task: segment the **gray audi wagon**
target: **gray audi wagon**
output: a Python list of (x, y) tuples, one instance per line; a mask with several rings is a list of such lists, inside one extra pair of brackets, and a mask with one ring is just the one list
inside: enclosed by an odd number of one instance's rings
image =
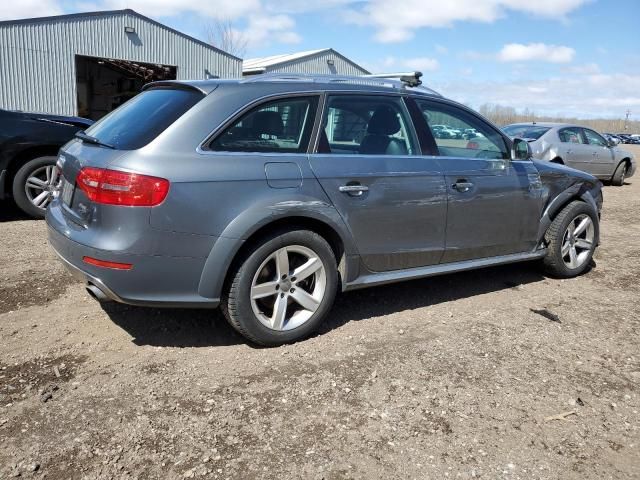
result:
[[(476, 112), (421, 86), (418, 74), (392, 78), (288, 75), (269, 74), (242, 80), (172, 81), (150, 83), (144, 91), (63, 146), (57, 159), (62, 178), (60, 190), (46, 213), (50, 243), (71, 272), (85, 283), (88, 293), (100, 301), (116, 301), (135, 305), (210, 308), (220, 307), (232, 326), (252, 342), (270, 346), (298, 340), (314, 332), (330, 312), (336, 292), (505, 263), (539, 260), (551, 276), (571, 277), (586, 271), (598, 242), (602, 184), (591, 175), (560, 165), (532, 160), (526, 140), (511, 139)], [(435, 136), (432, 126), (443, 124), (474, 133), (473, 138)]]

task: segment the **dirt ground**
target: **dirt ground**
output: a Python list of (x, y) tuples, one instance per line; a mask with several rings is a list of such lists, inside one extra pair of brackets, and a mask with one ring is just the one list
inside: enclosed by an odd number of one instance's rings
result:
[(319, 336), (294, 345), (273, 349), (254, 348), (233, 332), (217, 312), (139, 308), (118, 305), (102, 308), (63, 269), (46, 243), (44, 222), (24, 219), (5, 202), (0, 210), (0, 477), (67, 479), (85, 478), (356, 479), (500, 478), (519, 479), (640, 479), (640, 313), (640, 173), (621, 188), (605, 187), (601, 245), (591, 271), (577, 279), (561, 281), (544, 278), (534, 264), (507, 266), (342, 294)]

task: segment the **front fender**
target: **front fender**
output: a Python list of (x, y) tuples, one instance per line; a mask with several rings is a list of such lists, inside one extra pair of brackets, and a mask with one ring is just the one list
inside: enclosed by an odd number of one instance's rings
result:
[(320, 200), (302, 195), (298, 195), (281, 202), (256, 204), (238, 215), (225, 229), (221, 235), (216, 241), (206, 261), (201, 277), (198, 291), (201, 296), (216, 299), (220, 298), (225, 278), (233, 260), (245, 241), (262, 228), (276, 221), (286, 219), (304, 218), (321, 222), (335, 231), (341, 239), (347, 257), (357, 255), (357, 249), (350, 233), (336, 209), (330, 204)]
[[(539, 171), (542, 183), (545, 189), (546, 201), (540, 221), (538, 232), (538, 244), (543, 242), (545, 233), (560, 210), (572, 200), (579, 199), (583, 201), (592, 208), (594, 215), (599, 218), (602, 203), (601, 182), (589, 174), (562, 165), (544, 162), (534, 162)], [(599, 244), (599, 229), (595, 229), (598, 233), (596, 240)]]

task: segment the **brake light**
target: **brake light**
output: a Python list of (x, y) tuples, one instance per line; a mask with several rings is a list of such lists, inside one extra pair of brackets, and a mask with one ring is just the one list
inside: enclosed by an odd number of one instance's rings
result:
[(156, 206), (163, 202), (169, 191), (170, 182), (165, 179), (134, 173), (90, 167), (85, 167), (79, 173), (76, 180), (77, 185), (87, 196), (91, 201), (102, 204), (129, 206)]
[(474, 141), (469, 141), (466, 148), (475, 150), (479, 149), (479, 143)]
[(85, 263), (100, 267), (121, 270), (129, 270), (133, 268), (133, 264), (125, 263), (114, 262), (96, 259), (88, 256), (83, 256), (83, 260)]

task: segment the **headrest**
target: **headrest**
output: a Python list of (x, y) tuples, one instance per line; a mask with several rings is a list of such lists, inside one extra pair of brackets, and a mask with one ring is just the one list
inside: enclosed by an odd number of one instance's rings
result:
[(279, 113), (274, 111), (259, 111), (253, 115), (252, 124), (252, 128), (253, 132), (259, 135), (265, 134), (275, 136), (281, 136), (284, 131), (284, 127), (282, 119)]
[(383, 105), (377, 108), (369, 121), (367, 131), (369, 134), (388, 135), (392, 135), (396, 133), (400, 130), (401, 126), (397, 113), (395, 110), (388, 106)]

